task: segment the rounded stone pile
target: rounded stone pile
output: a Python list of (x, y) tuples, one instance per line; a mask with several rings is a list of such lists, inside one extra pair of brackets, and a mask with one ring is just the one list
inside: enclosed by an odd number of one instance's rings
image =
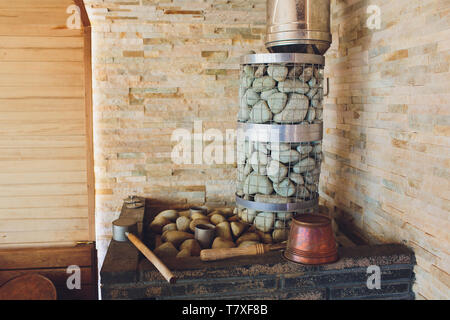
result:
[[(217, 208), (215, 209), (208, 209), (204, 212), (193, 212), (189, 210), (164, 210), (157, 214), (147, 227), (147, 231), (154, 237), (154, 253), (161, 258), (182, 258), (199, 256), (202, 249), (216, 249), (225, 248), (244, 247), (260, 243), (268, 244), (280, 242), (287, 239), (288, 230), (286, 229), (288, 224), (287, 220), (292, 215), (266, 213), (245, 221), (238, 218), (242, 216), (242, 211), (235, 208)], [(195, 227), (200, 224), (213, 224), (215, 227), (215, 236), (210, 248), (202, 248), (200, 244), (195, 238)], [(265, 226), (269, 224), (273, 226), (270, 229)], [(246, 215), (251, 218), (252, 213)]]
[(313, 65), (271, 64), (263, 64), (259, 65), (246, 65), (242, 68), (240, 80), (240, 107), (238, 115), (238, 121), (242, 122), (259, 124), (272, 123), (283, 124), (318, 123), (322, 122), (323, 110), (323, 74), (321, 69)]
[[(323, 64), (311, 64), (315, 58), (310, 55), (262, 55), (244, 57), (240, 76), (240, 106), (237, 120), (245, 133), (244, 139), (237, 139), (237, 189), (238, 215), (240, 220), (246, 223), (253, 224), (256, 229), (262, 232), (271, 232), (273, 238), (282, 241), (287, 239), (292, 217), (298, 213), (312, 213), (318, 206), (318, 192), (322, 155), (321, 125), (323, 121)], [(260, 138), (260, 132), (272, 132), (265, 138)], [(292, 62), (306, 59), (307, 63)], [(278, 131), (276, 135), (271, 134)]]
[(274, 203), (285, 203), (294, 202), (299, 199), (302, 200), (309, 200), (316, 197), (320, 174), (320, 169), (322, 157), (322, 146), (320, 141), (308, 143), (271, 143), (251, 142), (245, 141), (243, 146), (238, 146), (237, 185), (237, 195), (246, 200), (252, 200), (257, 202)]

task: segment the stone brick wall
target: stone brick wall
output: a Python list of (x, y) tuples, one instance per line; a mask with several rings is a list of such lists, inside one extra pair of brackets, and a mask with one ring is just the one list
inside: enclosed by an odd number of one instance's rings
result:
[(265, 0), (192, 0), (188, 1), (174, 0), (153, 1), (149, 0), (85, 0), (93, 28), (93, 41), (96, 203), (97, 236), (100, 262), (105, 254), (107, 244), (111, 236), (111, 222), (117, 217), (124, 198), (132, 193), (164, 200), (196, 204), (206, 203), (221, 205), (234, 201), (235, 166), (222, 164), (214, 165), (175, 165), (170, 158), (172, 149), (176, 142), (171, 141), (172, 132), (178, 128), (193, 130), (194, 122), (205, 131), (214, 127), (225, 134), (225, 129), (235, 129), (238, 104), (239, 58), (250, 50), (264, 51), (262, 38), (265, 32)]
[[(348, 225), (373, 242), (403, 242), (414, 250), (417, 259), (415, 292), (417, 298), (450, 298), (449, 214), (450, 208), (450, 125), (450, 69), (450, 2), (443, 0), (403, 0), (389, 1), (373, 0), (369, 1), (353, 0), (349, 1), (333, 1), (332, 10), (333, 45), (327, 54), (326, 75), (331, 78), (331, 92), (324, 111), (325, 133), (324, 145), (325, 161), (322, 167), (321, 186), (321, 196), (325, 204), (334, 211), (341, 224)], [(368, 5), (378, 5), (381, 10), (381, 30), (370, 30), (365, 25), (369, 16), (366, 12)]]
[[(417, 259), (415, 292), (417, 298), (449, 298), (448, 292), (450, 267), (448, 230), (449, 196), (449, 110), (450, 96), (449, 91), (449, 8), (447, 0), (398, 0), (394, 1), (332, 0), (333, 45), (327, 55), (326, 75), (331, 78), (331, 92), (325, 107), (325, 158), (322, 170), (321, 196), (323, 201), (338, 218), (341, 224), (353, 226), (363, 236), (374, 242), (403, 242), (415, 250)], [(222, 204), (233, 201), (235, 170), (233, 165), (175, 165), (169, 160), (172, 148), (171, 135), (175, 128), (193, 129), (194, 121), (202, 121), (203, 132), (209, 128), (225, 129), (234, 128), (237, 110), (239, 57), (250, 50), (264, 53), (265, 0), (85, 0), (93, 26), (96, 200), (97, 237), (101, 262), (110, 238), (111, 221), (118, 216), (123, 198), (134, 192), (144, 196), (180, 202)], [(367, 6), (380, 5), (382, 22), (380, 31), (366, 28)]]

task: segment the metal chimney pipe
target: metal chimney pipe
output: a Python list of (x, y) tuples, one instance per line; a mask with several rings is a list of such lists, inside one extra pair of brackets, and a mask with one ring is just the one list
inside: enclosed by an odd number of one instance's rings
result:
[(306, 53), (323, 55), (327, 51), (331, 44), (330, 21), (330, 0), (267, 0), (267, 30), (266, 47), (270, 52), (281, 53), (285, 52), (294, 53)]

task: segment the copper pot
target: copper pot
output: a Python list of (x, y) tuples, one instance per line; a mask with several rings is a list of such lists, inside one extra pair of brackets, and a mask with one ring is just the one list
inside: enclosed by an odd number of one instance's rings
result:
[(303, 264), (310, 264), (315, 265), (335, 262), (338, 258), (337, 247), (332, 227), (331, 219), (325, 216), (318, 214), (301, 214), (292, 219), (292, 223), (286, 250), (283, 256), (290, 261)]

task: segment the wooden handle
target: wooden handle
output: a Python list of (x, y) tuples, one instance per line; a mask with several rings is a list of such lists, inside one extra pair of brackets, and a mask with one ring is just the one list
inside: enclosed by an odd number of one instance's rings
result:
[(212, 249), (205, 249), (200, 252), (200, 257), (202, 261), (213, 261), (226, 259), (239, 256), (254, 255), (261, 255), (269, 251), (269, 246), (261, 244), (257, 244), (251, 246), (239, 248), (234, 248)]
[(161, 260), (143, 243), (134, 235), (130, 233), (126, 233), (126, 234), (128, 238), (145, 257), (156, 267), (161, 274), (168, 282), (172, 284), (176, 282), (176, 278), (173, 274)]

